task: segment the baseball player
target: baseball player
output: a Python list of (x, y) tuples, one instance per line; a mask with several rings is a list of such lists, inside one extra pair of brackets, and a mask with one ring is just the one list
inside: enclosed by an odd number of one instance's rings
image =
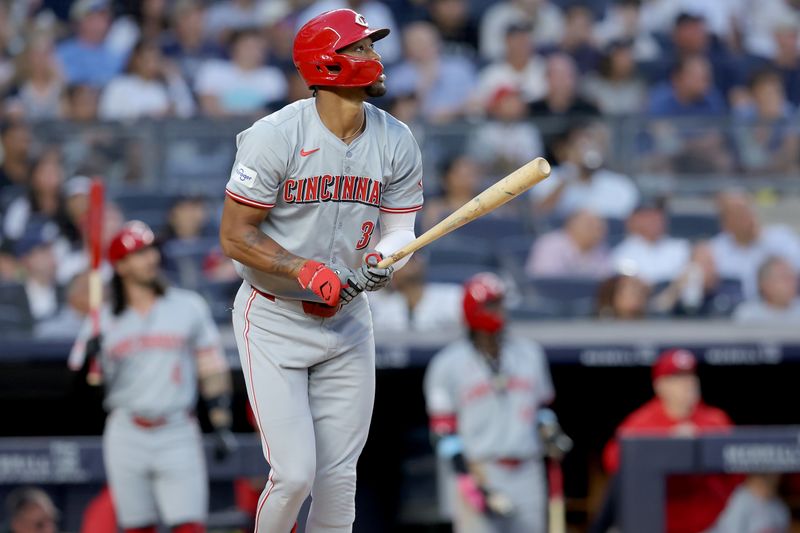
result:
[(505, 333), (502, 303), (505, 291), (502, 281), (492, 273), (481, 273), (466, 281), (463, 299), (464, 316), (469, 330), (469, 338), (454, 342), (435, 355), (426, 371), (424, 388), (431, 429), (439, 456), (451, 462), (456, 486), (453, 508), (454, 530), (459, 533), (536, 533), (545, 531), (547, 495), (542, 457), (543, 445), (539, 436), (539, 415), (545, 411), (539, 408), (553, 399), (554, 392), (545, 356), (539, 346)]
[(103, 311), (99, 336), (90, 338), (91, 326), (86, 323), (70, 356), (70, 368), (86, 373), (92, 358), (99, 357), (105, 389), (105, 406), (109, 413), (103, 438), (104, 463), (119, 524), (126, 533), (155, 533), (159, 521), (171, 528), (173, 533), (204, 533), (208, 502), (207, 476), (200, 429), (193, 413), (197, 398), (198, 378), (202, 395), (209, 410), (209, 418), (218, 435), (217, 454), (222, 456), (232, 451), (230, 400), (231, 396), (230, 375), (218, 332), (205, 301), (197, 294), (185, 290), (165, 287), (159, 279), (159, 253), (153, 245), (153, 232), (141, 221), (127, 223), (110, 243), (107, 256), (113, 268), (110, 308)]
[(375, 261), (414, 240), (414, 213), (422, 207), (422, 167), (420, 150), (406, 125), (365, 101), (385, 93), (383, 68), (373, 43), (389, 34), (389, 29), (371, 29), (363, 16), (347, 8), (323, 13), (304, 25), (293, 40), (293, 62), (316, 96), (293, 103), (259, 121), (237, 136), (237, 155), (227, 187), (220, 233), (221, 248), (234, 260), (244, 281), (234, 303), (233, 323), (249, 397), (261, 435), (264, 453), (272, 469), (256, 510), (256, 533), (290, 532), (302, 504), (310, 492), (313, 498), (306, 528), (311, 533), (351, 531), (355, 513), (356, 463), (367, 437), (374, 396), (374, 346), (371, 315), (364, 291), (378, 290), (388, 283), (394, 270), (377, 268)]

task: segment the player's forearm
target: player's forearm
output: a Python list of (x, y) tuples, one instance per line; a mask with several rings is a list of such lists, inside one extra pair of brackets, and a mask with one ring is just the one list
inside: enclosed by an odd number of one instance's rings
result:
[(232, 422), (232, 416), (230, 407), (232, 392), (232, 382), (230, 372), (226, 371), (208, 375), (200, 378), (200, 389), (201, 395), (208, 405), (208, 412), (209, 420), (214, 428), (225, 427), (230, 427)]
[(295, 255), (289, 252), (255, 226), (245, 225), (237, 231), (221, 232), (221, 245), (224, 252), (227, 256), (247, 266), (268, 273), (296, 279), (306, 259)]

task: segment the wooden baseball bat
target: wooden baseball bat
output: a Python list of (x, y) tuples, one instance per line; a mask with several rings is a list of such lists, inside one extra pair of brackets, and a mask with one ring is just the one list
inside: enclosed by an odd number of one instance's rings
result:
[[(94, 178), (91, 183), (87, 223), (88, 250), (90, 258), (90, 269), (88, 282), (89, 286), (89, 314), (92, 326), (92, 336), (100, 335), (100, 313), (102, 302), (102, 286), (101, 267), (103, 255), (102, 251), (104, 206), (104, 184), (100, 178)], [(87, 376), (87, 382), (91, 385), (97, 386), (103, 381), (99, 361), (92, 359)]]
[(548, 533), (566, 533), (566, 513), (563, 488), (563, 474), (560, 461), (551, 458), (547, 463), (548, 491)]
[(377, 266), (381, 268), (385, 268), (445, 235), (462, 226), (492, 211), (526, 191), (549, 176), (551, 169), (550, 165), (544, 158), (538, 157), (511, 173), (485, 190), (440, 222), (399, 250), (380, 261)]

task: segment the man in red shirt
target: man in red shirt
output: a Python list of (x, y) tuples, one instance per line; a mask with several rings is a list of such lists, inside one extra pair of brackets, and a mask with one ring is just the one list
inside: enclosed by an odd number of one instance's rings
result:
[[(620, 438), (633, 435), (670, 436), (691, 437), (701, 433), (718, 432), (731, 427), (732, 423), (726, 413), (719, 409), (705, 404), (701, 398), (699, 380), (695, 372), (697, 364), (696, 357), (690, 351), (682, 349), (671, 349), (662, 353), (653, 366), (652, 374), (655, 397), (629, 415), (619, 426), (614, 437), (607, 444), (603, 452), (603, 465), (610, 474), (615, 474), (620, 466)], [(698, 533), (711, 526), (722, 509), (739, 478), (734, 476), (714, 475), (673, 475), (667, 479), (667, 500), (666, 505), (667, 533)]]

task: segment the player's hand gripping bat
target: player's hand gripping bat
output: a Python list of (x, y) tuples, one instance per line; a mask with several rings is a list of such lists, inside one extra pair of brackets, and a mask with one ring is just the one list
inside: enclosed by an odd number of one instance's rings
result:
[(380, 261), (377, 266), (381, 268), (385, 268), (443, 236), (464, 225), (492, 211), (523, 193), (549, 176), (551, 168), (548, 162), (540, 156), (516, 170), (488, 188), (433, 227), (399, 250)]

